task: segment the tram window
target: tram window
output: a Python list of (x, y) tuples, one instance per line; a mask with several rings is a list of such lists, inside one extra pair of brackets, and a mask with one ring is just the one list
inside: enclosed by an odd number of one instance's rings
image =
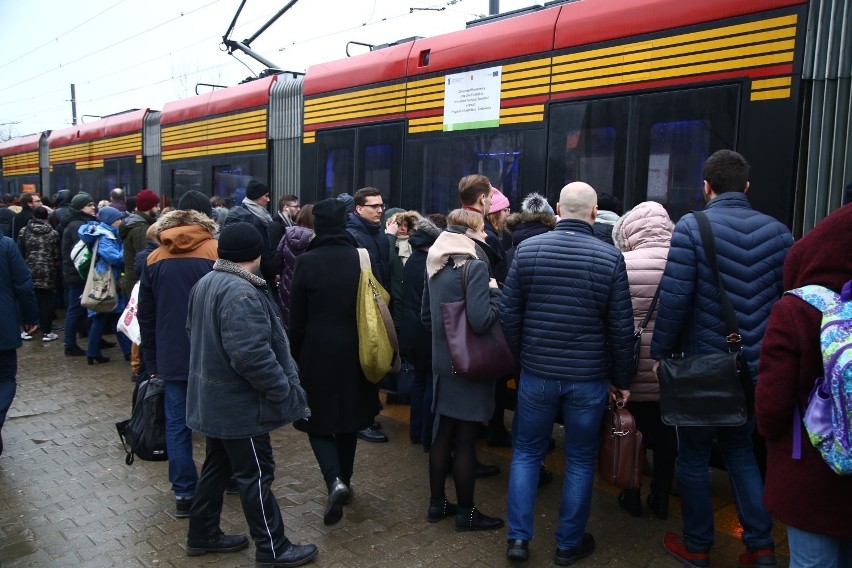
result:
[(202, 191), (202, 175), (201, 171), (185, 168), (187, 169), (176, 169), (172, 170), (172, 198), (175, 202), (185, 193), (191, 190)]
[(218, 166), (213, 166), (213, 195), (222, 197), (226, 199), (233, 199), (238, 190), (242, 189), (244, 194), (246, 186), (251, 179), (251, 175), (245, 175), (242, 168), (229, 165), (220, 165)]
[(625, 172), (629, 110), (630, 106), (627, 97), (608, 100), (566, 104), (553, 107), (550, 118), (550, 144), (548, 168), (548, 196), (556, 197), (564, 185), (574, 181), (583, 181), (590, 184), (599, 192), (607, 192), (623, 199), (625, 184)]
[(55, 165), (51, 174), (51, 179), (54, 184), (54, 191), (57, 192), (63, 189), (71, 190), (72, 193), (76, 193), (78, 188), (75, 187), (76, 169), (74, 164), (64, 164), (62, 165)]
[(392, 185), (393, 147), (389, 144), (366, 146), (363, 151), (364, 187), (374, 187), (389, 193)]
[(450, 139), (430, 141), (423, 144), (423, 211), (429, 213), (444, 213), (459, 207), (458, 182), (462, 177), (472, 174), (481, 174), (487, 176), (495, 187), (499, 188), (512, 203), (517, 203), (522, 187), (523, 132), (508, 133), (480, 134), (456, 137)]
[(352, 153), (349, 148), (335, 148), (328, 150), (326, 154), (324, 178), (324, 193), (323, 198), (329, 198), (334, 197), (344, 192), (349, 193), (353, 192), (352, 183), (352, 176), (353, 168)]
[(104, 178), (106, 187), (110, 190), (116, 188), (120, 188), (127, 192), (130, 190), (134, 180), (135, 157), (123, 157), (125, 158), (108, 159), (104, 161)]
[(703, 120), (691, 120), (659, 123), (652, 125), (650, 132), (650, 150), (648, 158), (648, 166), (647, 199), (670, 205), (678, 210), (701, 209), (703, 201), (702, 165), (709, 153), (710, 133), (710, 124)]

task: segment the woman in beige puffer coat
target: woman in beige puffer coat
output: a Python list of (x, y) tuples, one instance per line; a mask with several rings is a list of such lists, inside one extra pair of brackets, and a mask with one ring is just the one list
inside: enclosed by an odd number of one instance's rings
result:
[[(640, 326), (648, 311), (663, 274), (672, 236), (673, 224), (664, 207), (656, 202), (648, 201), (640, 204), (624, 215), (615, 223), (612, 234), (614, 243), (623, 253), (626, 264), (636, 329)], [(656, 312), (656, 307), (642, 336), (638, 371), (630, 387), (631, 395), (628, 409), (633, 413), (639, 429), (642, 433), (645, 447), (653, 451), (654, 476), (648, 501), (648, 506), (657, 518), (666, 519), (668, 512), (668, 498), (672, 486), (677, 446), (675, 429), (661, 422), (659, 402), (659, 385), (653, 369), (654, 362), (650, 356), (650, 346)], [(640, 489), (623, 491), (618, 498), (619, 504), (635, 517), (641, 516), (641, 498)]]

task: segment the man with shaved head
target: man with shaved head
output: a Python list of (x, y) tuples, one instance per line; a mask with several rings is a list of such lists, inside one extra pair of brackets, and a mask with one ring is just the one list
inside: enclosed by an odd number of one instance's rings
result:
[(517, 437), (514, 444), (508, 492), (508, 559), (525, 561), (529, 556), (529, 541), (532, 537), (539, 468), (550, 441), (553, 424), (560, 409), (563, 414), (565, 430), (565, 475), (554, 563), (565, 566), (594, 552), (595, 540), (585, 529), (590, 513), (599, 427), (609, 395), (625, 403), (629, 397), (632, 359), (633, 314), (623, 254), (594, 236), (593, 225), (597, 211), (597, 194), (589, 184), (574, 181), (563, 188), (556, 208), (560, 219), (554, 230), (528, 239), (519, 244), (504, 285), (501, 323), (521, 369), (516, 414)]

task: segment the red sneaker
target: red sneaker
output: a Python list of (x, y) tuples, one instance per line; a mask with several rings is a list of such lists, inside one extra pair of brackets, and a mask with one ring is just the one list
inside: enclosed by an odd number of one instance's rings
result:
[(747, 551), (739, 556), (738, 563), (738, 568), (773, 567), (777, 566), (777, 561), (773, 549), (769, 548), (766, 548), (753, 551)]
[(681, 536), (674, 533), (666, 533), (664, 537), (664, 548), (668, 554), (682, 562), (684, 566), (699, 568), (705, 568), (709, 567), (709, 552), (699, 552), (689, 551), (686, 544)]

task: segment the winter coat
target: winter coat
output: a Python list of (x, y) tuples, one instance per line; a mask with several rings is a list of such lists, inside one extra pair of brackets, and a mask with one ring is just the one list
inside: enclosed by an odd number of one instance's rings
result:
[(431, 330), (422, 324), (420, 315), (423, 293), (426, 277), (426, 262), (428, 250), (440, 234), (441, 230), (426, 218), (421, 218), (416, 222), (415, 232), (408, 238), (413, 250), (403, 270), (403, 279), (402, 310), (400, 316), (399, 335), (400, 347), (403, 357), (420, 371), (432, 372), (432, 353)]
[(187, 317), (187, 304), (191, 288), (211, 270), (218, 255), (218, 244), (214, 237), (217, 226), (208, 216), (193, 210), (177, 210), (166, 214), (148, 229), (147, 238), (161, 245), (147, 256), (144, 269), (141, 273), (137, 315), (144, 348), (142, 352), (147, 371), (165, 380), (187, 380), (190, 362), (190, 349), (189, 340), (184, 330)]
[(12, 238), (0, 236), (0, 350), (18, 349), (22, 344), (20, 333), (22, 323), (34, 324), (38, 322), (38, 308), (31, 275), (18, 248)]
[[(499, 325), (499, 310), (501, 295), (499, 289), (489, 287), (489, 276), (487, 264), (471, 255), (463, 253), (461, 248), (455, 246), (454, 239), (468, 239), (461, 235), (444, 232), (437, 239), (430, 250), (427, 260), (427, 267), (438, 250), (450, 250), (453, 254), (439, 270), (428, 277), (423, 293), (421, 308), (421, 322), (431, 330), (433, 383), (433, 410), (435, 414), (468, 421), (484, 421), (490, 418), (494, 410), (494, 381), (466, 378), (453, 374), (450, 352), (441, 310), (441, 304), (462, 301), (466, 301), (466, 313), (468, 322), (475, 333), (484, 333), (494, 325)], [(463, 284), (463, 266), (469, 262), (467, 289)], [(507, 369), (508, 375), (513, 369)]]
[(15, 216), (12, 226), (12, 235), (14, 235), (17, 243), (17, 238), (20, 234), (21, 230), (26, 227), (33, 215), (33, 211), (32, 207), (23, 207), (20, 213)]
[(32, 219), (28, 225), (21, 229), (18, 240), (18, 245), (32, 276), (34, 287), (38, 289), (51, 290), (55, 289), (59, 264), (59, 235), (50, 225), (47, 221)]
[(349, 215), (347, 222), (346, 229), (356, 240), (360, 247), (367, 249), (370, 255), (372, 271), (387, 292), (392, 293), (391, 284), (390, 245), (386, 235), (379, 224), (370, 223), (355, 213)]
[(6, 206), (0, 207), (0, 236), (12, 237), (12, 227), (16, 213)]
[[(760, 365), (760, 379), (756, 388), (756, 414), (759, 432), (766, 438), (767, 454), (767, 468), (763, 501), (774, 518), (801, 530), (843, 538), (852, 539), (852, 526), (848, 521), (848, 511), (852, 498), (852, 476), (839, 476), (829, 468), (802, 429), (801, 460), (792, 459), (794, 406), (805, 408), (816, 378), (824, 374), (819, 338), (821, 315), (819, 311), (798, 297), (785, 294), (772, 308), (761, 350)], [(825, 218), (791, 248), (784, 264), (784, 289), (789, 290), (809, 284), (818, 284), (839, 293), (844, 283), (852, 278), (852, 205), (846, 205)]]
[(502, 285), (505, 280), (508, 270), (506, 262), (506, 251), (503, 242), (502, 234), (498, 234), (496, 228), (485, 218), (484, 228), (486, 235), (486, 243), (495, 254), (494, 260), (491, 266), (491, 271), (495, 280)]
[(281, 325), (277, 310), (264, 280), (225, 260), (217, 260), (212, 271), (198, 281), (189, 295), (185, 324), (190, 349), (187, 391), (186, 422), (190, 429), (210, 437), (226, 439), (244, 439), (264, 434), (310, 415), (305, 394), (300, 385), (297, 369), (291, 357), (286, 333)]
[(355, 241), (348, 233), (341, 231), (338, 235), (317, 235), (304, 253), (297, 258), (292, 280), (290, 323), (291, 350), (296, 361), (312, 414), (310, 420), (298, 422), (295, 427), (310, 434), (327, 435), (338, 433), (354, 433), (371, 425), (380, 408), (377, 387), (366, 379), (360, 365), (358, 350), (358, 334), (356, 320), (356, 302), (360, 273), (360, 263)]
[[(758, 375), (759, 350), (772, 304), (780, 297), (782, 290), (782, 269), (785, 255), (792, 244), (792, 236), (788, 228), (774, 218), (752, 209), (745, 194), (738, 192), (726, 192), (712, 199), (704, 209), (713, 231), (719, 271), (737, 316), (745, 356), (755, 381)], [(650, 355), (657, 361), (675, 352), (681, 333), (683, 339), (681, 351), (687, 354), (722, 352), (728, 350), (725, 338), (730, 332), (726, 328), (719, 298), (718, 282), (708, 263), (695, 217), (691, 213), (683, 216), (676, 225), (661, 285), (661, 293)]]
[(531, 237), (551, 231), (556, 225), (557, 219), (554, 215), (545, 213), (531, 213), (522, 211), (508, 216), (506, 220), (506, 230), (511, 234), (512, 245), (506, 252), (506, 265), (507, 273), (512, 264), (517, 246), (525, 240)]
[(263, 276), (270, 285), (274, 283), (276, 274), (274, 261), (275, 247), (277, 243), (271, 243), (268, 228), (268, 224), (249, 210), (246, 206), (241, 204), (230, 209), (222, 228), (238, 222), (245, 222), (251, 224), (258, 230), (262, 237), (264, 242), (263, 249), (261, 256), (261, 265), (260, 269)]
[(71, 258), (71, 251), (79, 240), (79, 236), (78, 231), (80, 227), (91, 221), (96, 221), (95, 217), (78, 210), (70, 209), (68, 214), (63, 220), (60, 225), (61, 245), (62, 269), (63, 279), (66, 285), (84, 286), (84, 281), (79, 274)]
[(124, 219), (122, 223), (119, 227), (119, 233), (124, 245), (124, 267), (125, 271), (123, 288), (130, 291), (138, 280), (139, 276), (134, 267), (134, 260), (137, 253), (145, 248), (146, 244), (146, 234), (149, 227), (156, 221), (155, 217), (147, 213), (133, 213)]
[(619, 219), (619, 215), (615, 212), (604, 210), (599, 210), (596, 217), (593, 227), (594, 235), (605, 243), (612, 245), (614, 244), (612, 235), (615, 222)]
[(282, 319), (285, 329), (289, 329), (290, 313), (290, 292), (292, 288), (292, 280), (297, 257), (305, 251), (314, 235), (313, 231), (305, 227), (295, 226), (285, 228), (284, 235), (280, 240), (275, 256), (277, 269), (280, 279), (278, 285), (278, 304), (281, 311)]
[(503, 288), (501, 319), (508, 343), (519, 359), (521, 368), (544, 379), (574, 381), (595, 381), (608, 380), (621, 389), (628, 389), (632, 376), (632, 356), (633, 316), (624, 258), (618, 250), (596, 238), (590, 224), (580, 220), (564, 219), (559, 221), (553, 231), (525, 240), (517, 248), (514, 262)]
[[(53, 228), (58, 230), (58, 227), (68, 214), (70, 210), (70, 204), (72, 197), (70, 190), (66, 189), (62, 189), (57, 192), (55, 202), (55, 207), (49, 216), (49, 220)], [(61, 232), (60, 234), (60, 241), (61, 239)]]
[[(647, 314), (663, 274), (672, 236), (673, 225), (664, 207), (656, 202), (649, 201), (641, 203), (618, 220), (613, 227), (612, 237), (617, 248), (623, 252), (627, 271), (634, 318), (634, 327), (638, 329)], [(650, 318), (641, 339), (640, 358), (638, 370), (631, 385), (630, 402), (659, 401), (659, 386), (656, 375), (653, 371), (654, 360), (650, 356), (650, 347), (656, 313), (656, 308)]]

